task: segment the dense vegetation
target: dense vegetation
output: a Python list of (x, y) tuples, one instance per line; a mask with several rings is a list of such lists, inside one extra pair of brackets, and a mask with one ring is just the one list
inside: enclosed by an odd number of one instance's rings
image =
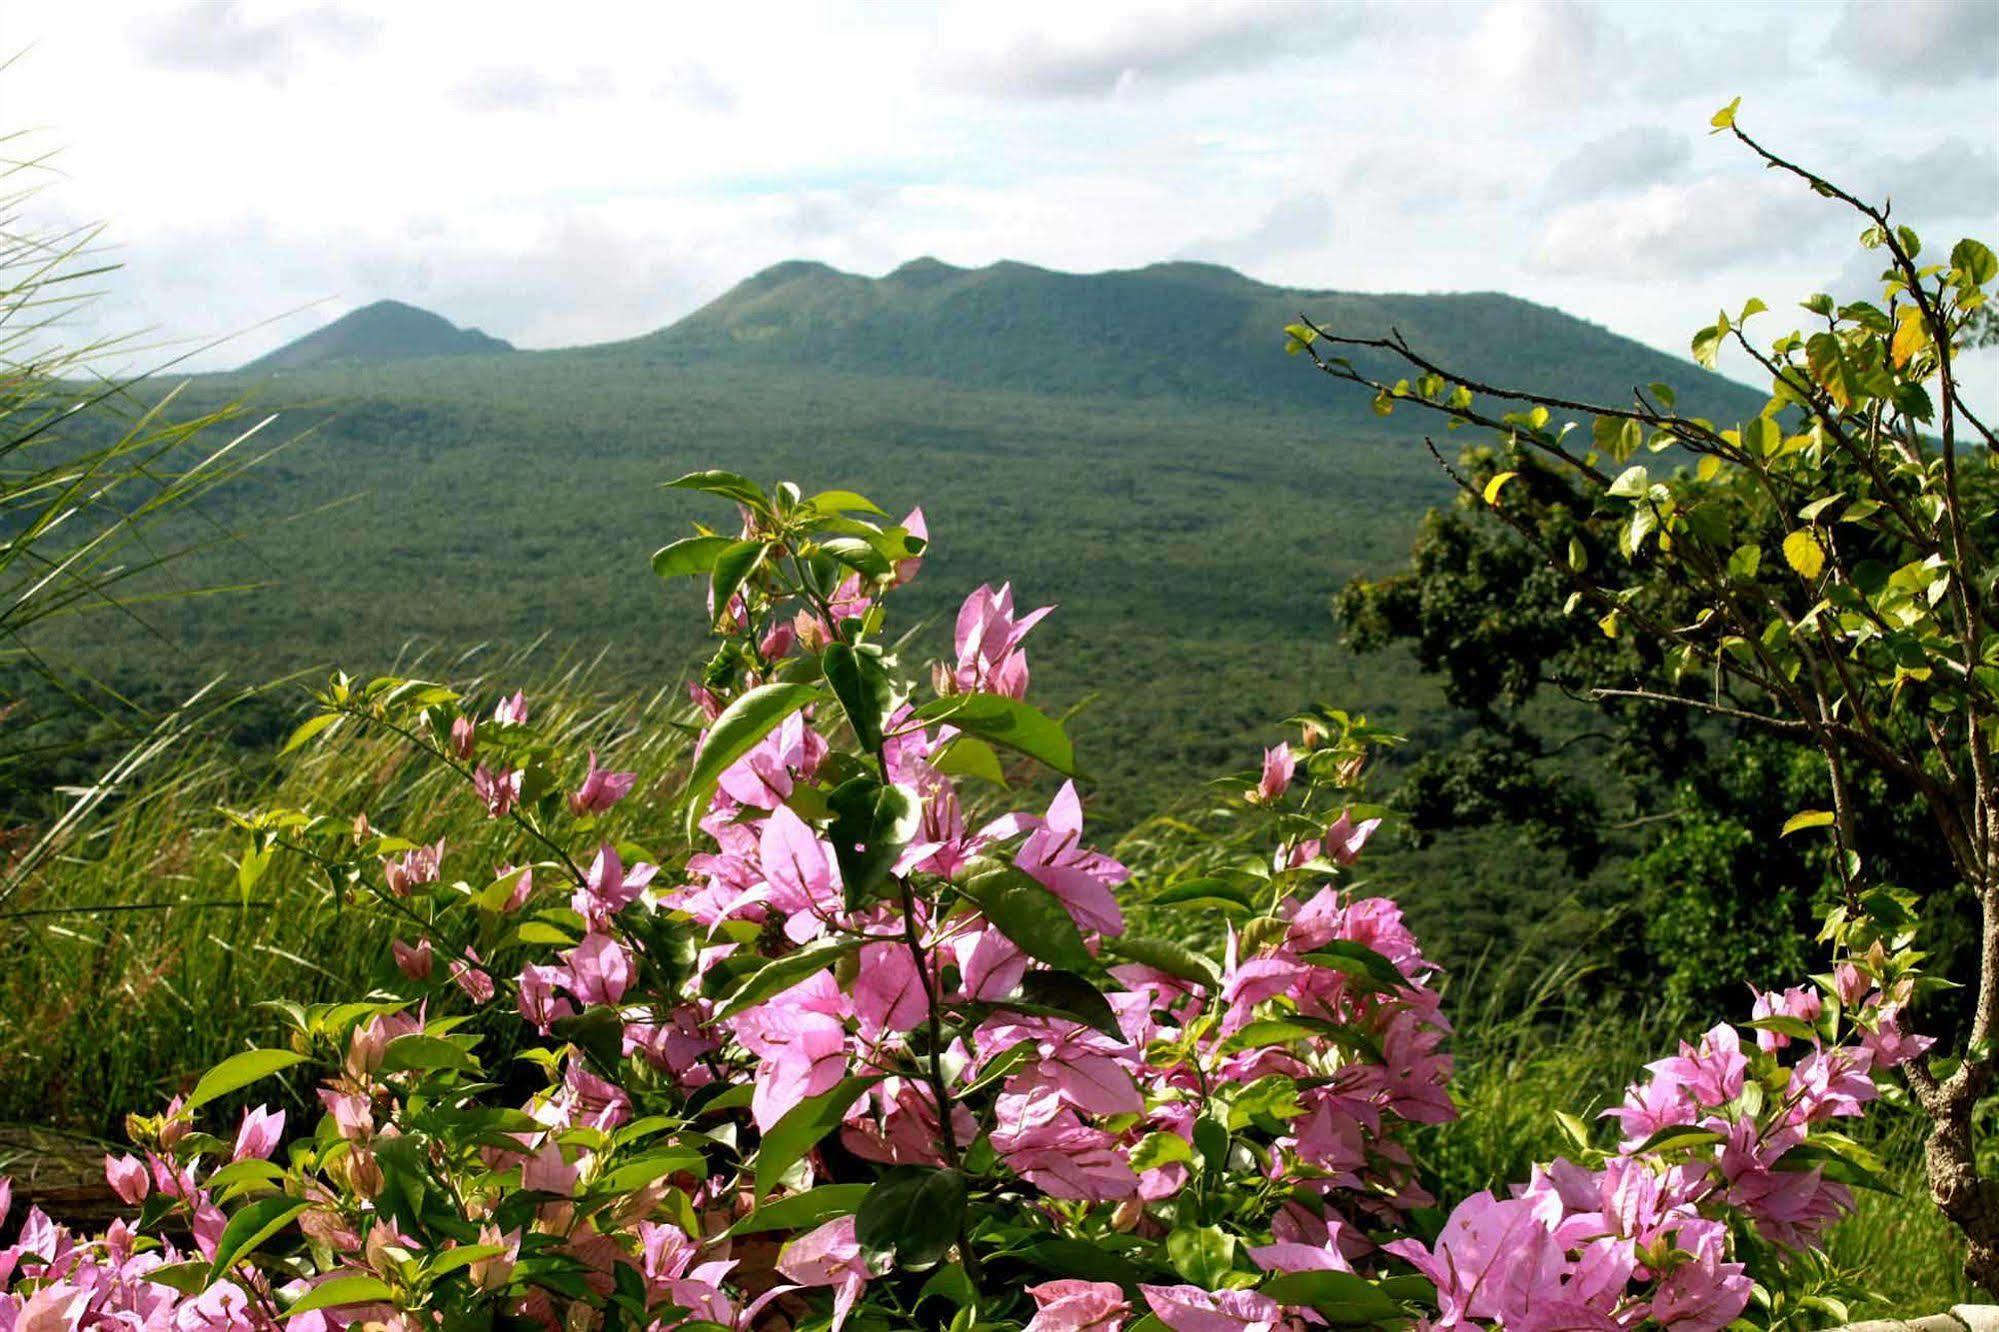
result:
[[(81, 715), (42, 701), (10, 768), (10, 805), (37, 848), (6, 866), (0, 1053), (21, 1073), (0, 1110), (106, 1131), (118, 1110), (184, 1092), (123, 1126), (141, 1155), (105, 1159), (106, 1180), (138, 1221), (79, 1244), (35, 1213), (0, 1257), (0, 1309), (31, 1328), (59, 1314), (303, 1332), (379, 1315), (398, 1325), (817, 1327), (1272, 1329), (1334, 1323), (1815, 1327), (1882, 1298), (1934, 1301), (1965, 1289), (1949, 1264), (1884, 1260), (1968, 1241), (1967, 1274), (1999, 1279), (1982, 1117), (1999, 983), (1988, 957), (1999, 890), (1990, 751), (1999, 651), (1985, 629), (1995, 472), (1949, 369), (1999, 267), (1975, 240), (1919, 270), (1915, 235), (1786, 161), (1766, 159), (1873, 220), (1863, 242), (1889, 257), (1882, 305), (1808, 303), (1823, 329), (1772, 344), (1768, 401), (1711, 382), (1600, 408), (1488, 387), (1533, 339), (1577, 335), (1571, 322), (1516, 317), (1510, 346), (1489, 338), (1479, 297), (1446, 332), (1433, 297), (1386, 300), (1453, 368), (1393, 332), (1293, 322), (1290, 349), (1366, 392), (1330, 414), (1237, 407), (1226, 316), (1297, 298), (1187, 265), (1093, 280), (917, 263), (878, 283), (786, 265), (657, 338), (590, 352), (349, 362), (279, 380), (316, 393), (301, 448), (224, 497), (166, 489), (180, 520), (226, 531), (375, 480), (403, 502), (336, 511), (337, 541), (285, 539), (289, 585), (114, 634), (36, 634), (40, 700), (72, 688), (58, 656), (162, 691), (177, 679), (147, 648), (274, 669), (337, 649), (372, 670), (422, 630), (429, 662), (320, 687), (274, 763), (240, 764), (234, 746), (290, 709), (267, 699), (203, 741), (173, 716), (106, 781), (50, 800), (45, 741), (70, 739)], [(759, 476), (794, 461), (815, 482), (878, 477), (896, 501), (929, 501), (898, 523), (859, 495), (699, 470), (672, 484), (736, 511), (652, 555), (666, 611), (709, 632), (648, 635), (617, 571), (653, 544), (651, 482), (734, 393), (761, 415), (735, 429)], [(1444, 470), (1462, 509), (1427, 519), (1408, 574), (1317, 548), (1343, 519), (1380, 542), (1429, 496), (1379, 420), (1405, 404), (1496, 433)], [(1170, 368), (1110, 393), (1102, 381), (1192, 299), (1210, 331)], [(557, 657), (461, 646), (526, 616), (558, 634)], [(1407, 877), (1445, 946), (1426, 953), (1380, 885)], [(959, 594), (995, 566), (1077, 592), (1045, 627), (1030, 580)], [(108, 446), (81, 415), (50, 465), (88, 476)], [(1691, 1011), (1748, 1012), (1638, 1069)], [(1025, 332), (1054, 350), (1044, 393), (1004, 354)], [(241, 383), (221, 380), (174, 407), (214, 424)], [(1584, 346), (1560, 379), (1652, 367)], [(1003, 354), (960, 366), (936, 336), (971, 330)], [(1877, 1192), (1915, 1179), (1922, 1131), (1933, 1210)], [(1339, 607), (1361, 662), (1329, 645), (1323, 607), (1343, 582)], [(610, 494), (584, 513), (551, 508), (582, 474)], [(1089, 703), (1070, 728), (1028, 701), (1031, 627), (1035, 697)], [(1643, 946), (1603, 938), (1618, 902), (1635, 904)], [(683, 690), (668, 666), (704, 637), (720, 641)], [(1695, 337), (1697, 358), (1740, 331), (1756, 303)], [(254, 1084), (285, 1102), (280, 1111), (223, 1118)], [(191, 585), (227, 566), (212, 553), (171, 565)], [(1398, 855), (1356, 861), (1375, 834), (1407, 830)], [(649, 452), (628, 439), (634, 414), (667, 433)], [(1404, 765), (1384, 717), (1417, 733)], [(562, 412), (569, 447), (536, 449)], [(362, 580), (380, 547), (399, 577)], [(615, 624), (601, 658), (574, 642)], [(1595, 418), (1573, 437), (1549, 409)]]

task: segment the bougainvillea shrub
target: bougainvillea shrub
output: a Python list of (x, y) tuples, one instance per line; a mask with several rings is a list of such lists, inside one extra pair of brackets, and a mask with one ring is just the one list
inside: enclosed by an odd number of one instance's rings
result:
[[(450, 766), (515, 848), (500, 864), (370, 823), (366, 809), (242, 813), (245, 888), (274, 854), (312, 857), (336, 890), (399, 919), (396, 991), (310, 1008), (277, 1003), (289, 1039), (224, 1061), (158, 1114), (133, 1118), (131, 1150), (105, 1165), (132, 1218), (82, 1238), (31, 1211), (0, 1260), (0, 1332), (87, 1328), (706, 1329), (1285, 1329), (1336, 1325), (1711, 1329), (1804, 1317), (1828, 1276), (1814, 1246), (1873, 1176), (1866, 1152), (1839, 1129), (1877, 1097), (1876, 1079), (1923, 1048), (1901, 1025), (1914, 960), (1904, 941), (1847, 924), (1836, 971), (1756, 1001), (1745, 1026), (1717, 1026), (1649, 1067), (1599, 1128), (1567, 1117), (1576, 1149), (1501, 1195), (1435, 1199), (1404, 1130), (1452, 1120), (1450, 1030), (1437, 974), (1392, 901), (1355, 892), (1347, 877), (1382, 819), (1360, 791), (1374, 732), (1341, 712), (1311, 712), (1219, 797), (1235, 811), (1220, 874), (1147, 884), (1091, 842), (1067, 734), (1028, 701), (1034, 610), (1005, 585), (971, 590), (955, 620), (951, 657), (919, 671), (888, 617), (895, 590), (918, 574), (928, 537), (920, 512), (893, 524), (865, 498), (704, 472), (674, 483), (735, 504), (740, 524), (667, 545), (654, 571), (707, 579), (719, 651), (689, 692), (699, 743), (680, 790), (640, 791), (609, 754), (563, 752), (537, 731), (533, 698), (475, 701), (425, 681), (336, 679), (290, 743), (332, 745), (363, 727), (393, 730), (424, 760)], [(285, 1069), (317, 1083), (310, 1102), (223, 1119), (216, 1108)], [(1187, 912), (1204, 926), (1144, 938), (1125, 929), (1125, 905), (1143, 899), (1153, 920)], [(501, 1022), (520, 1037), (512, 1060), (491, 1053)], [(1054, 775), (1043, 787), (1015, 784), (1034, 765)], [(1213, 955), (1176, 940), (1221, 936)]]

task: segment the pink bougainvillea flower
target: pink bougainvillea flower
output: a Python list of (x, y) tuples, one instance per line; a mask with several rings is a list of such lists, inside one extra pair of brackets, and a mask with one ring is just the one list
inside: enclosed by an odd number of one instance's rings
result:
[(578, 945), (563, 954), (568, 965), (568, 987), (577, 1000), (586, 1006), (601, 1004), (616, 1005), (621, 1001), (630, 983), (632, 973), (629, 955), (621, 944), (608, 933), (591, 932)]
[(489, 1002), (495, 997), (496, 987), (490, 975), (477, 964), (479, 960), (476, 952), (467, 948), (466, 957), (452, 960), (449, 970), (449, 978), (473, 1003), (482, 1004)]
[(475, 769), (472, 780), (475, 793), (485, 806), (490, 818), (502, 818), (511, 812), (519, 801), (524, 774), (521, 770), (495, 772), (482, 763)]
[(407, 897), (415, 887), (435, 882), (439, 879), (445, 847), (444, 838), (433, 844), (414, 847), (399, 857), (384, 859), (382, 863), (386, 887), (398, 897)]
[(475, 752), (476, 744), (477, 721), (469, 715), (461, 715), (452, 722), (449, 745), (452, 754), (461, 761), (469, 761)]
[(555, 1020), (576, 1015), (576, 1011), (568, 999), (557, 992), (557, 985), (568, 983), (568, 974), (560, 968), (546, 965), (529, 964), (523, 968), (517, 982), (517, 1005), (523, 1017), (543, 1035), (548, 1035)]
[[(1801, 987), (1791, 987), (1780, 991), (1754, 990), (1755, 1000), (1752, 1009), (1752, 1020), (1780, 1017), (1795, 1018), (1809, 1025), (1817, 1023), (1823, 1009), (1823, 1002), (1819, 992)], [(1774, 1053), (1788, 1047), (1792, 1039), (1791, 1035), (1768, 1029), (1758, 1029), (1756, 1033), (1757, 1045), (1766, 1052)]]
[(1437, 1286), (1442, 1326), (1468, 1319), (1503, 1322), (1508, 1326), (1532, 1326), (1530, 1312), (1537, 1303), (1558, 1298), (1566, 1264), (1563, 1253), (1546, 1224), (1544, 1209), (1533, 1198), (1498, 1200), (1487, 1190), (1466, 1199), (1455, 1208), (1429, 1249), (1414, 1239), (1393, 1241), (1383, 1248), (1409, 1261)]
[(130, 1154), (114, 1157), (107, 1154), (104, 1159), (105, 1178), (114, 1193), (128, 1205), (136, 1206), (143, 1202), (150, 1190), (150, 1174), (145, 1162)]
[[(900, 525), (913, 537), (920, 539), (927, 545), (928, 539), (927, 521), (921, 507), (912, 509), (901, 521)], [(907, 584), (917, 576), (923, 564), (923, 557), (917, 556), (898, 561), (895, 566), (893, 585), (899, 587)]]
[(1107, 1203), (1135, 1195), (1139, 1182), (1112, 1134), (1085, 1123), (1050, 1087), (1043, 1086), (1030, 1093), (1002, 1093), (996, 1102), (996, 1125), (989, 1140), (1010, 1169), (1051, 1197)]
[(767, 901), (786, 919), (786, 936), (799, 943), (817, 936), (842, 903), (835, 884), (834, 860), (814, 830), (787, 806), (779, 805), (764, 822), (759, 840), (758, 860), (767, 885)]
[(600, 847), (586, 875), (586, 882), (572, 893), (571, 906), (594, 927), (602, 927), (614, 915), (637, 900), (657, 875), (658, 866), (641, 862), (626, 869), (613, 846), (605, 844)]
[(828, 1091), (846, 1075), (850, 1054), (845, 1019), (849, 1005), (830, 974), (823, 971), (766, 1002), (736, 1015), (729, 1021), (739, 1042), (760, 1059), (754, 1076), (751, 1112), (760, 1130), (766, 1130), (802, 1100)]
[(1349, 867), (1356, 861), (1367, 843), (1381, 824), (1381, 818), (1370, 818), (1357, 823), (1353, 822), (1349, 812), (1344, 811), (1326, 830), (1321, 845), (1321, 853), (1340, 865)]
[(827, 742), (800, 714), (792, 715), (718, 777), (718, 792), (746, 807), (772, 811), (789, 798), (797, 780), (811, 781), (827, 751)]
[(374, 1135), (374, 1123), (369, 1097), (356, 1093), (344, 1093), (321, 1089), (319, 1093), (320, 1099), (333, 1119), (339, 1136), (350, 1141), (362, 1141)]
[(428, 937), (419, 939), (414, 947), (407, 945), (399, 938), (391, 938), (391, 951), (396, 967), (408, 978), (414, 980), (427, 980), (432, 974), (434, 961), (432, 946)]
[(1266, 749), (1259, 782), (1250, 799), (1258, 803), (1267, 804), (1275, 802), (1289, 787), (1295, 771), (1296, 760), (1287, 742)]
[(611, 771), (598, 767), (595, 753), (593, 749), (589, 754), (586, 774), (580, 787), (569, 795), (568, 804), (571, 812), (578, 815), (600, 813), (608, 810), (629, 794), (636, 780), (636, 772)]
[(1748, 1062), (1747, 1057), (1741, 1053), (1739, 1036), (1734, 1028), (1724, 1023), (1711, 1028), (1696, 1046), (1682, 1041), (1680, 1054), (1647, 1065), (1655, 1080), (1669, 1087), (1676, 1087), (1701, 1107), (1720, 1107), (1741, 1093)]
[(1156, 1318), (1175, 1332), (1288, 1332), (1303, 1325), (1284, 1316), (1283, 1307), (1270, 1298), (1254, 1291), (1238, 1290), (1211, 1292), (1194, 1285), (1139, 1286)]
[(559, 1145), (551, 1135), (522, 1165), (521, 1186), (525, 1189), (571, 1197), (576, 1189), (580, 1176), (578, 1167), (565, 1160)]
[(829, 1222), (791, 1241), (784, 1248), (776, 1264), (777, 1272), (801, 1287), (831, 1287), (834, 1292), (832, 1332), (842, 1329), (872, 1273), (863, 1259), (856, 1236), (856, 1220), (852, 1215)]
[(956, 668), (939, 682), (948, 685), (946, 692), (964, 693), (983, 692), (1024, 699), (1030, 678), (1026, 657), (1020, 646), (1027, 633), (1055, 607), (1043, 607), (1015, 619), (1011, 586), (1005, 583), (996, 593), (989, 585), (981, 585), (962, 604), (955, 624)]
[(231, 1160), (268, 1159), (282, 1137), (286, 1116), (284, 1110), (270, 1111), (266, 1106), (260, 1105), (245, 1112), (235, 1140)]
[(1072, 782), (1065, 781), (1049, 806), (1046, 815), (1030, 833), (1015, 856), (1015, 866), (1041, 883), (1062, 900), (1079, 928), (1115, 936), (1123, 931), (1123, 917), (1112, 889), (1129, 879), (1129, 870), (1111, 858), (1081, 845), (1083, 819), (1080, 800)]
[(528, 711), (523, 692), (518, 690), (510, 697), (503, 697), (496, 706), (492, 717), (496, 724), (503, 726), (525, 725), (528, 719)]
[(1124, 1326), (1131, 1307), (1117, 1284), (1065, 1278), (1028, 1287), (1027, 1292), (1036, 1304), (1038, 1310), (1023, 1332), (1116, 1332)]

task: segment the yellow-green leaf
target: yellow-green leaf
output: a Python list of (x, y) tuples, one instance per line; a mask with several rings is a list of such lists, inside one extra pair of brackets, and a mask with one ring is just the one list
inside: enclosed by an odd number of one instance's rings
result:
[(1792, 815), (1783, 825), (1780, 836), (1788, 836), (1795, 832), (1832, 825), (1836, 816), (1831, 811), (1819, 810), (1805, 810)]
[(1825, 561), (1825, 550), (1815, 533), (1810, 529), (1798, 529), (1787, 536), (1783, 543), (1783, 552), (1787, 562), (1794, 571), (1807, 580), (1816, 579), (1822, 572)]
[(1901, 310), (1891, 345), (1891, 359), (1897, 368), (1905, 366), (1929, 341), (1926, 323), (1920, 311), (1912, 306)]
[(1710, 123), (1717, 131), (1732, 128), (1742, 99), (1738, 96), (1711, 117)]
[(1496, 505), (1499, 494), (1507, 482), (1517, 477), (1518, 473), (1514, 471), (1505, 471), (1496, 474), (1487, 482), (1483, 490), (1483, 499), (1488, 506)]

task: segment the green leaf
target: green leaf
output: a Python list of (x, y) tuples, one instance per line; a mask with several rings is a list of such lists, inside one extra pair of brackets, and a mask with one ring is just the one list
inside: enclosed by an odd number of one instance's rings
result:
[(1175, 905), (1186, 906), (1199, 905), (1205, 909), (1216, 906), (1230, 907), (1245, 911), (1255, 911), (1257, 907), (1252, 888), (1239, 880), (1208, 876), (1201, 876), (1179, 881), (1160, 890), (1150, 898), (1150, 904), (1157, 906)]
[(1096, 986), (1074, 972), (1062, 970), (1036, 970), (1024, 976), (1021, 985), (1021, 997), (1027, 1004), (1061, 1013), (1098, 1030), (1122, 1043), (1125, 1039), (1114, 1010)]
[(833, 514), (852, 512), (864, 512), (886, 517), (886, 513), (870, 500), (854, 491), (836, 489), (819, 492), (805, 501), (806, 506), (820, 513)]
[(1635, 499), (1645, 495), (1649, 487), (1649, 475), (1646, 467), (1642, 465), (1633, 465), (1625, 470), (1616, 478), (1608, 489), (1607, 494), (1612, 497)]
[(923, 1268), (939, 1261), (957, 1239), (964, 1214), (967, 1192), (967, 1180), (958, 1170), (918, 1166), (897, 1166), (887, 1170), (869, 1192), (856, 1213), (855, 1237), (865, 1251), (893, 1255), (896, 1267), (906, 1270)]
[(1798, 1017), (1786, 1014), (1779, 1014), (1749, 1021), (1746, 1025), (1756, 1030), (1767, 1031), (1800, 1040), (1814, 1040), (1818, 1034), (1811, 1024)]
[(686, 474), (665, 484), (665, 488), (688, 489), (716, 495), (735, 500), (757, 510), (768, 510), (769, 499), (758, 485), (737, 474), (720, 470), (704, 470)]
[(756, 1155), (754, 1171), (754, 1195), (759, 1200), (768, 1195), (785, 1173), (841, 1122), (846, 1112), (870, 1086), (881, 1080), (878, 1076), (848, 1077), (823, 1094), (803, 1100), (784, 1114), (763, 1136)]
[(931, 760), (931, 766), (944, 775), (974, 777), (1003, 788), (1007, 786), (1004, 770), (996, 753), (991, 746), (975, 737), (961, 734), (952, 738), (934, 754)]
[(888, 579), (893, 573), (893, 564), (871, 541), (860, 537), (835, 537), (822, 542), (819, 548), (827, 555), (870, 580)]
[(1169, 1259), (1175, 1271), (1192, 1283), (1209, 1290), (1221, 1288), (1234, 1265), (1235, 1238), (1216, 1226), (1183, 1226), (1168, 1234), (1166, 1244)]
[(1982, 286), (1999, 277), (1999, 260), (1990, 248), (1975, 239), (1967, 238), (1958, 242), (1953, 248), (1950, 256), (1952, 267), (1958, 270), (1976, 286)]
[(290, 753), (308, 742), (316, 736), (338, 724), (342, 718), (342, 714), (334, 712), (321, 714), (305, 721), (293, 731), (280, 751), (281, 755)]
[(844, 643), (833, 643), (821, 655), (822, 670), (848, 717), (862, 748), (871, 752), (879, 750), (883, 742), (883, 728), (892, 702), (892, 685), (879, 653), (858, 650)]
[(863, 946), (864, 940), (850, 938), (819, 939), (766, 963), (735, 986), (716, 1009), (715, 1019), (725, 1019), (756, 1005), (795, 986)]
[(1031, 1241), (1019, 1251), (1021, 1259), (1056, 1275), (1111, 1282), (1130, 1287), (1147, 1278), (1131, 1261), (1096, 1242), (1062, 1238)]
[(712, 572), (721, 553), (736, 543), (731, 537), (713, 535), (701, 535), (678, 540), (662, 548), (653, 555), (651, 565), (654, 573), (663, 579), (694, 575), (705, 575)]
[(1807, 363), (1813, 377), (1835, 406), (1843, 410), (1852, 408), (1861, 395), (1853, 369), (1838, 338), (1830, 332), (1819, 332), (1806, 341)]
[(1726, 1140), (1725, 1134), (1691, 1125), (1673, 1125), (1659, 1129), (1626, 1155), (1646, 1155), (1656, 1152), (1681, 1150), (1712, 1145)]
[[(385, 1283), (372, 1276), (348, 1275), (334, 1277), (313, 1287), (283, 1311), (285, 1317), (320, 1309), (392, 1301), (395, 1293)], [(490, 1246), (499, 1252), (501, 1246)]]
[(929, 703), (915, 710), (916, 718), (928, 722), (943, 722), (1025, 754), (1066, 775), (1077, 775), (1072, 744), (1060, 725), (1026, 703), (1000, 695), (975, 693), (952, 696)]
[(384, 1049), (380, 1070), (383, 1074), (412, 1070), (424, 1071), (446, 1069), (477, 1073), (480, 1067), (477, 1059), (459, 1045), (442, 1037), (421, 1033), (409, 1033), (392, 1039)]
[(200, 1078), (184, 1103), (183, 1112), (189, 1113), (212, 1100), (237, 1090), (273, 1073), (303, 1062), (305, 1057), (290, 1051), (257, 1049), (243, 1052), (226, 1059), (212, 1068)]
[(484, 1243), (480, 1244), (458, 1244), (440, 1252), (425, 1265), (425, 1275), (432, 1277), (448, 1274), (480, 1261), (505, 1254), (509, 1246), (501, 1243)]
[(1794, 814), (1783, 823), (1780, 837), (1785, 837), (1802, 830), (1828, 826), (1835, 822), (1835, 815), (1832, 811), (1820, 810), (1805, 810)]
[(732, 542), (716, 556), (711, 576), (711, 599), (715, 624), (719, 626), (726, 622), (731, 601), (767, 558), (771, 547), (769, 542), (746, 540)]
[(871, 1189), (869, 1184), (852, 1183), (825, 1185), (771, 1202), (755, 1210), (731, 1227), (727, 1234), (731, 1236), (777, 1230), (805, 1230), (832, 1219), (853, 1213)]
[(834, 816), (827, 832), (840, 867), (847, 910), (858, 910), (886, 881), (897, 857), (921, 828), (922, 803), (907, 787), (883, 783), (869, 775), (851, 778), (829, 793), (826, 801)]
[(1339, 1325), (1372, 1325), (1406, 1317), (1406, 1312), (1398, 1301), (1386, 1294), (1374, 1282), (1353, 1273), (1328, 1270), (1315, 1270), (1286, 1273), (1272, 1277), (1259, 1288), (1261, 1293), (1281, 1304), (1310, 1306), (1330, 1322)]
[(824, 697), (813, 686), (791, 683), (772, 683), (749, 690), (732, 702), (715, 720), (694, 759), (687, 786), (691, 824), (698, 820), (721, 773), (752, 749), (787, 717)]
[(1366, 980), (1378, 988), (1399, 989), (1407, 986), (1409, 982), (1391, 960), (1371, 948), (1352, 940), (1334, 939), (1303, 955), (1303, 960)]
[(1192, 1164), (1195, 1159), (1193, 1148), (1185, 1138), (1170, 1132), (1154, 1132), (1141, 1139), (1130, 1152), (1129, 1162), (1133, 1170), (1141, 1173), (1172, 1164)]
[(961, 886), (961, 891), (1002, 934), (1036, 960), (1067, 971), (1084, 972), (1094, 969), (1095, 962), (1067, 908), (1054, 893), (1022, 871), (1012, 866), (1000, 866), (969, 877)]
[(1801, 528), (1790, 533), (1783, 542), (1783, 553), (1788, 564), (1801, 577), (1808, 580), (1819, 578), (1825, 563), (1825, 550), (1816, 534), (1810, 528)]
[(228, 1220), (217, 1242), (216, 1256), (209, 1270), (210, 1285), (242, 1260), (252, 1255), (259, 1247), (307, 1209), (308, 1203), (281, 1194), (248, 1203)]
[(1166, 939), (1126, 935), (1105, 941), (1104, 950), (1113, 955), (1148, 966), (1172, 976), (1207, 987), (1212, 993), (1220, 988), (1220, 973), (1213, 962), (1183, 944)]

